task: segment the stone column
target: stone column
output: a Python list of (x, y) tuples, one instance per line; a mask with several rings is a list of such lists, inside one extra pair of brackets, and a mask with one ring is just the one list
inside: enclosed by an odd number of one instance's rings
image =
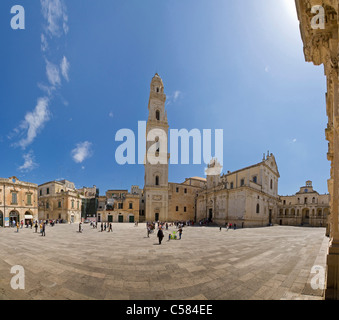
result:
[[(338, 60), (339, 56), (338, 37), (338, 24), (339, 0), (296, 0), (296, 4), (302, 40), (304, 44), (305, 61), (319, 65), (323, 64), (327, 81), (326, 108), (328, 119), (327, 129), (325, 130), (326, 138), (329, 142), (329, 147), (327, 158), (331, 163), (330, 178), (328, 181), (328, 188), (330, 195), (330, 210), (329, 221), (330, 233), (329, 231), (330, 243), (327, 259), (327, 286), (325, 294), (325, 299), (339, 299), (339, 227), (338, 223), (339, 217), (339, 115), (338, 86)], [(325, 25), (314, 25), (317, 16)], [(322, 11), (326, 16), (320, 17)]]

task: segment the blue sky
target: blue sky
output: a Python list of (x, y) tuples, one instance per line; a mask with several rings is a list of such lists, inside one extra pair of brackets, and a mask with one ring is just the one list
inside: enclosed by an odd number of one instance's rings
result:
[[(117, 165), (114, 152), (121, 143), (114, 140), (118, 129), (127, 128), (137, 132), (138, 121), (147, 121), (150, 82), (156, 71), (162, 77), (168, 99), (166, 105), (170, 129), (224, 129), (224, 172), (231, 171), (259, 162), (268, 150), (275, 155), (280, 174), (279, 191), (281, 195), (294, 194), (309, 178), (318, 192), (326, 194), (330, 168), (326, 155), (328, 146), (324, 136), (327, 123), (325, 102), (326, 82), (322, 66), (306, 63), (293, 0), (183, 0), (100, 0), (69, 0), (8, 0), (0, 2), (0, 36), (2, 44), (0, 55), (0, 93), (1, 116), (0, 139), (1, 156), (0, 177), (16, 176), (22, 180), (41, 184), (48, 181), (63, 178), (73, 181), (77, 187), (97, 185), (102, 195), (108, 189), (144, 185), (144, 165)], [(205, 165), (180, 165), (169, 165), (169, 181), (180, 182), (191, 176), (204, 176)], [(13, 16), (10, 11), (15, 4), (25, 8), (25, 30), (12, 30), (10, 23)]]

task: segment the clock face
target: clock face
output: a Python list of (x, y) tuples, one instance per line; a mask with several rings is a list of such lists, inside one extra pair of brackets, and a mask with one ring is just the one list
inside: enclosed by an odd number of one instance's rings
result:
[(304, 192), (307, 193), (308, 191), (308, 189), (304, 189)]

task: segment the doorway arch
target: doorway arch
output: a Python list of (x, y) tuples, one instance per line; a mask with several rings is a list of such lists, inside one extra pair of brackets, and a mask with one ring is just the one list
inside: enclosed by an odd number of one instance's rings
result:
[(9, 215), (10, 226), (14, 226), (19, 222), (20, 216), (19, 212), (15, 210), (12, 210)]

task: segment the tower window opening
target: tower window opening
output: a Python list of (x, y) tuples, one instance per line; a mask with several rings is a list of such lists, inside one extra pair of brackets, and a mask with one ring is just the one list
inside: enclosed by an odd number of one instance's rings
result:
[(160, 118), (160, 112), (158, 109), (156, 112), (156, 120), (158, 120), (159, 122)]

